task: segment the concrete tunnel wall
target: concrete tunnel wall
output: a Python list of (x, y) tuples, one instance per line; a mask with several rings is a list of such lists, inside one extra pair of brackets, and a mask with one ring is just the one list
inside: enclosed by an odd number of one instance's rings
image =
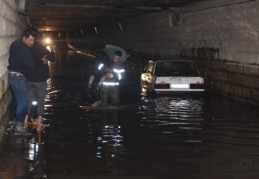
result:
[(189, 6), (180, 10), (177, 14), (176, 18), (175, 25), (169, 26), (169, 13), (174, 20), (174, 12), (170, 12), (156, 13), (120, 22), (123, 28), (123, 32), (116, 21), (112, 24), (105, 24), (101, 27), (95, 27), (99, 30), (93, 39), (93, 32), (88, 39), (87, 35), (78, 38), (81, 44), (85, 44), (86, 48), (88, 44), (102, 45), (105, 43), (115, 44), (125, 48), (132, 47), (134, 51), (140, 54), (146, 54), (140, 61), (157, 56), (161, 58), (167, 58), (180, 55), (194, 58), (202, 74), (206, 80), (206, 86), (208, 90), (242, 100), (251, 103), (259, 104), (259, 38), (258, 34), (259, 26), (259, 0), (240, 3), (230, 3), (220, 6), (214, 6), (209, 4), (206, 6)]
[(8, 64), (9, 50), (10, 44), (16, 39), (21, 37), (22, 32), (26, 26), (26, 22), (25, 20), (21, 15), (17, 14), (17, 6), (15, 2), (16, 1), (2, 0), (0, 2), (1, 11), (0, 9), (0, 143), (1, 141), (3, 136), (9, 119), (9, 111), (8, 107), (11, 100), (11, 93), (9, 88), (8, 79), (8, 73), (7, 68)]

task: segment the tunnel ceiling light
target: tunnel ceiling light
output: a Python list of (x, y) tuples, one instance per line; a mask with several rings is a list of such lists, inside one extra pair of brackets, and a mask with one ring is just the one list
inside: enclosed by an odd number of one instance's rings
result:
[(176, 26), (179, 20), (179, 17), (177, 13), (169, 13), (168, 16), (168, 20), (169, 26)]
[(98, 30), (96, 26), (94, 29), (95, 29), (95, 33), (98, 34)]
[(170, 12), (168, 15), (168, 20), (169, 26), (173, 26), (172, 14)]
[(26, 4), (26, 0), (16, 0), (17, 5), (17, 9), (18, 13), (19, 13), (23, 15), (25, 14)]
[(124, 31), (124, 29), (121, 23), (119, 22), (118, 24), (121, 31)]

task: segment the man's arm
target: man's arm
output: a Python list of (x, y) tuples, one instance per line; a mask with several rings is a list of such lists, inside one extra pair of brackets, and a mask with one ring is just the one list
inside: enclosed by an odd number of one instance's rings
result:
[(51, 62), (55, 62), (55, 58), (56, 58), (54, 50), (54, 46), (52, 43), (50, 46), (50, 51), (48, 55), (48, 60)]
[(42, 63), (46, 65), (47, 63), (48, 65), (48, 58), (46, 54), (41, 60), (42, 60)]
[(93, 82), (95, 77), (93, 76), (95, 75), (90, 75), (88, 82), (88, 86), (90, 89)]
[(100, 79), (98, 83), (98, 86), (101, 86), (107, 77), (107, 75), (103, 75)]

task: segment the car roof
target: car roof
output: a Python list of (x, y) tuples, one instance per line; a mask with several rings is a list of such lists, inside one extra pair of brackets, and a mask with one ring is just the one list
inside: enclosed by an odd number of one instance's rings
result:
[(161, 59), (153, 60), (149, 60), (149, 62), (157, 63), (158, 62), (189, 62), (194, 63), (192, 59), (180, 58), (182, 59), (178, 58), (176, 59)]

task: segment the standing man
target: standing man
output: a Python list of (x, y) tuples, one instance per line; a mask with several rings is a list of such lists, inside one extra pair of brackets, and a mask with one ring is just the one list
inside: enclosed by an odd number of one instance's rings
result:
[(30, 72), (27, 76), (27, 80), (29, 95), (29, 105), (27, 114), (25, 118), (24, 124), (24, 128), (27, 129), (27, 124), (29, 117), (33, 117), (31, 115), (32, 106), (32, 102), (35, 101), (37, 102), (37, 120), (38, 118), (37, 131), (41, 132), (40, 131), (44, 128), (42, 128), (42, 121), (44, 113), (44, 107), (47, 90), (47, 80), (50, 76), (49, 75), (49, 70), (48, 61), (53, 62), (55, 62), (55, 56), (54, 47), (52, 43), (50, 47), (50, 52), (44, 45), (43, 38), (43, 34), (42, 32), (38, 32), (36, 39), (36, 43), (34, 45), (31, 49), (32, 54), (34, 61), (35, 66)]
[(15, 113), (14, 115), (15, 131), (14, 135), (31, 135), (27, 131), (23, 129), (23, 124), (25, 116), (27, 112), (28, 104), (28, 92), (27, 87), (26, 76), (30, 70), (32, 70), (34, 66), (33, 59), (30, 49), (33, 45), (36, 37), (37, 30), (33, 28), (27, 28), (22, 34), (21, 39), (17, 39), (11, 44), (9, 54), (10, 54), (9, 59), (9, 64), (8, 68), (9, 72), (8, 80), (13, 94), (12, 99), (12, 103), (16, 102), (16, 109), (11, 109), (11, 111)]
[[(93, 99), (96, 103), (97, 100), (100, 100), (99, 94), (99, 90), (101, 86), (104, 79), (105, 78), (101, 78), (106, 72), (107, 67), (110, 67), (110, 64), (113, 63), (113, 58), (116, 51), (122, 52), (121, 53), (119, 63), (119, 64), (123, 64), (126, 60), (127, 59), (131, 57), (133, 53), (133, 50), (129, 48), (127, 51), (117, 46), (107, 44), (104, 48), (97, 52), (97, 54), (95, 58), (93, 69), (90, 75), (88, 82), (88, 92), (91, 91), (93, 91), (94, 95)], [(87, 95), (90, 96), (92, 95)]]
[(115, 106), (113, 107), (118, 107), (119, 105), (119, 88), (120, 82), (125, 76), (125, 71), (123, 63), (120, 63), (121, 57), (122, 57), (122, 53), (119, 51), (115, 51), (114, 55), (113, 55), (111, 64), (110, 65), (106, 70), (106, 72), (102, 78), (101, 79), (102, 84), (100, 92), (101, 98), (101, 106), (104, 107), (108, 107), (108, 105)]

